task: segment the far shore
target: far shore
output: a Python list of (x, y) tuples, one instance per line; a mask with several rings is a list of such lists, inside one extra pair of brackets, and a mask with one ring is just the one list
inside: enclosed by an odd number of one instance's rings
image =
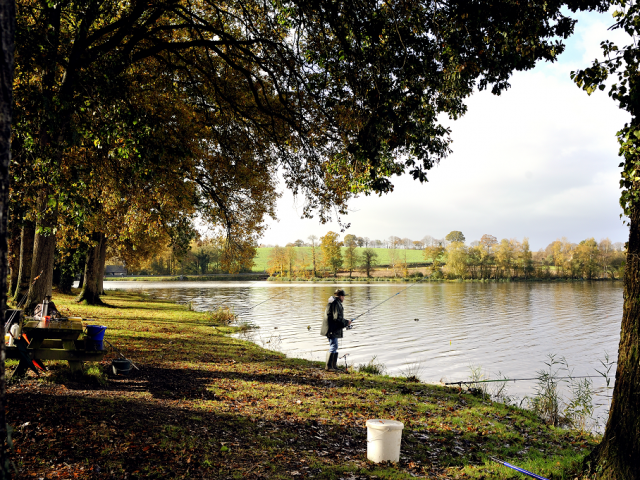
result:
[(375, 283), (379, 282), (396, 283), (414, 283), (418, 282), (441, 283), (494, 283), (517, 282), (553, 283), (562, 282), (583, 282), (587, 281), (602, 282), (620, 282), (622, 279), (588, 279), (580, 278), (576, 279), (556, 277), (544, 278), (523, 278), (519, 277), (502, 279), (455, 279), (433, 278), (413, 274), (408, 277), (395, 277), (391, 275), (378, 275), (369, 277), (357, 276), (348, 277), (348, 274), (341, 273), (336, 276), (320, 277), (287, 277), (271, 276), (267, 274), (245, 273), (233, 274), (187, 275), (146, 275), (124, 276), (104, 277), (104, 281), (170, 282), (247, 281), (253, 282), (264, 281), (276, 283), (328, 283), (332, 284), (341, 283)]

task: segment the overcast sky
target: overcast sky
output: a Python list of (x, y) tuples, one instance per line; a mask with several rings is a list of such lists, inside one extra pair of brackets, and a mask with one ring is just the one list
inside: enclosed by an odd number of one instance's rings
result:
[[(528, 238), (535, 251), (564, 236), (574, 243), (593, 236), (597, 240), (608, 237), (614, 242), (627, 240), (628, 230), (620, 218), (619, 195), (620, 161), (615, 133), (630, 118), (602, 91), (589, 96), (574, 85), (569, 76), (570, 71), (590, 65), (593, 59), (600, 56), (599, 43), (605, 39), (618, 39), (623, 45), (625, 36), (606, 31), (612, 21), (610, 14), (581, 14), (574, 36), (568, 41), (566, 50), (555, 64), (541, 63), (534, 70), (513, 75), (510, 90), (498, 97), (487, 92), (477, 93), (468, 100), (468, 113), (460, 121), (452, 122), (453, 153), (429, 172), (429, 183), (421, 184), (410, 179), (394, 177), (395, 191), (388, 195), (356, 198), (350, 205), (350, 214), (343, 220), (352, 225), (346, 233), (382, 240), (392, 235), (417, 240), (428, 234), (439, 239), (454, 229), (462, 231), (468, 242), (479, 239), (485, 233), (501, 238)], [(337, 223), (320, 225), (317, 219), (301, 219), (303, 201), (294, 199), (287, 190), (277, 204), (278, 221), (271, 221), (261, 243), (282, 245), (314, 234), (319, 237), (331, 230), (340, 232)]]

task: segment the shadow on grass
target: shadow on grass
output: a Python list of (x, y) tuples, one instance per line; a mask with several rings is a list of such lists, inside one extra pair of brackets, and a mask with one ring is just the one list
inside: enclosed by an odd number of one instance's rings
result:
[[(283, 387), (291, 386), (298, 387), (303, 386), (314, 387), (322, 390), (349, 387), (360, 387), (392, 394), (402, 394), (415, 393), (422, 396), (430, 395), (434, 393), (424, 384), (416, 386), (412, 391), (390, 378), (380, 377), (337, 375), (331, 374), (315, 376), (306, 375), (301, 372), (281, 373), (247, 373), (231, 371), (215, 371), (184, 368), (180, 369), (141, 364), (137, 364), (140, 370), (132, 369), (130, 374), (125, 376), (110, 376), (108, 385), (102, 386), (85, 381), (72, 375), (58, 377), (58, 382), (70, 390), (101, 390), (124, 393), (133, 392), (147, 392), (157, 399), (170, 400), (222, 400), (209, 389), (219, 386), (221, 380), (231, 380), (248, 384), (253, 383)], [(67, 368), (63, 365), (59, 365), (58, 370)]]
[(178, 407), (122, 398), (102, 399), (27, 393), (11, 394), (10, 422), (18, 426), (14, 439), (21, 475), (51, 478), (54, 472), (67, 477), (99, 479), (110, 478), (191, 478), (279, 478), (309, 477), (334, 478), (333, 468), (367, 474), (361, 467), (350, 464), (354, 460), (364, 461), (366, 456), (366, 432), (361, 428), (319, 423), (312, 420), (304, 422), (288, 420), (266, 421), (260, 418)]
[[(98, 398), (78, 395), (53, 395), (41, 392), (12, 392), (9, 397), (8, 421), (18, 428), (14, 438), (21, 474), (48, 478), (55, 471), (65, 470), (63, 478), (129, 478), (179, 478), (187, 474), (190, 478), (280, 478), (340, 478), (339, 474), (347, 472), (369, 478), (377, 468), (390, 474), (379, 478), (409, 478), (409, 471), (424, 474), (422, 466), (434, 474), (449, 466), (482, 465), (488, 455), (500, 455), (504, 438), (498, 434), (488, 434), (471, 440), (463, 431), (436, 431), (426, 425), (403, 429), (401, 462), (394, 466), (375, 466), (366, 462), (367, 441), (365, 428), (353, 421), (340, 422), (338, 418), (300, 418), (282, 413), (278, 418), (266, 419), (261, 413), (238, 413), (215, 411), (216, 405), (189, 405), (126, 397), (127, 387), (119, 383), (120, 396), (111, 396), (108, 390)], [(177, 382), (211, 380), (201, 372), (191, 372)], [(163, 369), (143, 372), (167, 376)], [(147, 383), (148, 390), (153, 392), (154, 383)]]

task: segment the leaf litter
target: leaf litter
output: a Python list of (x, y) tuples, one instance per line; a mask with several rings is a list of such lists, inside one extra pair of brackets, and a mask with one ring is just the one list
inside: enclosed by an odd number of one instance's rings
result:
[[(189, 311), (185, 306), (128, 292), (110, 292), (104, 299), (108, 305), (96, 307), (75, 304), (72, 296), (56, 295), (56, 303), (68, 312), (108, 327), (106, 338), (141, 369), (126, 376), (114, 376), (108, 371), (116, 352), (109, 352), (99, 366), (106, 381), (101, 383), (89, 376), (71, 377), (64, 362), (48, 362), (50, 371), (36, 379), (31, 373), (24, 379), (10, 382), (7, 391), (7, 420), (16, 427), (14, 460), (21, 478), (63, 479), (154, 478), (250, 478), (405, 479), (414, 478), (516, 478), (511, 471), (488, 460), (491, 454), (551, 478), (564, 478), (577, 472), (582, 459), (595, 444), (594, 437), (546, 425), (531, 412), (437, 386), (386, 376), (324, 372), (320, 363), (291, 358), (229, 336), (234, 327), (213, 326), (205, 313)], [(366, 459), (366, 419), (391, 418), (404, 422), (400, 462), (376, 465)]]

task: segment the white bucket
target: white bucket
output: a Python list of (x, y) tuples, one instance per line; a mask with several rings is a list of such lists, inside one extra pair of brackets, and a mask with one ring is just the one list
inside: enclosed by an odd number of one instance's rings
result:
[(11, 336), (10, 334), (9, 336), (8, 343), (6, 342), (9, 346), (13, 346), (14, 345), (14, 341), (20, 337), (20, 325), (16, 324), (13, 324), (10, 329)]
[(367, 431), (367, 459), (377, 463), (385, 461), (397, 462), (399, 461), (402, 431), (404, 427), (404, 423), (394, 420), (372, 419), (366, 421)]

